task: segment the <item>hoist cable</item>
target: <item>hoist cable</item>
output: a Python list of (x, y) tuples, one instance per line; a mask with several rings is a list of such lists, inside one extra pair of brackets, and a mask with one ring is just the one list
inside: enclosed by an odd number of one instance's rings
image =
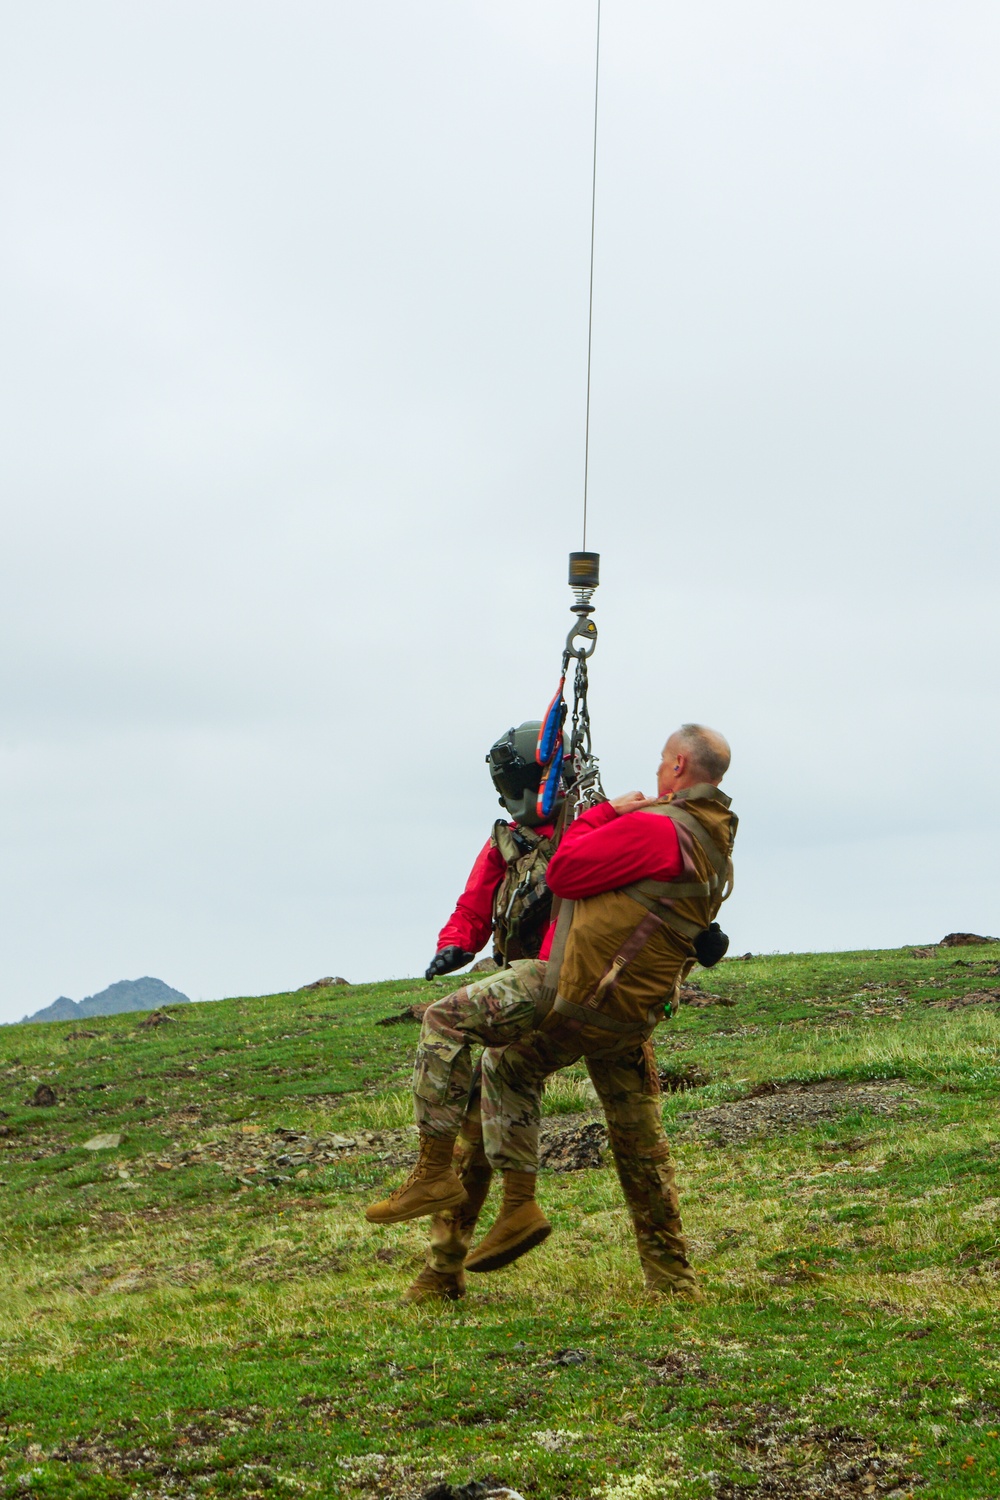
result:
[[(587, 529), (594, 281), (596, 224), (596, 197), (600, 67), (601, 0), (596, 0), (593, 148), (592, 159), (590, 257), (589, 278), (582, 551), (570, 553), (569, 582), (577, 597), (571, 608), (576, 620), (566, 640), (559, 685), (542, 722), (536, 749), (536, 763), (544, 768), (537, 801), (537, 812), (541, 819), (550, 815), (560, 786), (565, 787), (566, 805), (574, 817), (594, 803), (605, 799), (597, 759), (593, 753), (588, 697), (588, 659), (596, 647), (597, 629), (592, 620), (592, 597), (599, 580), (599, 555), (587, 552)], [(563, 728), (568, 712), (564, 694), (570, 662), (575, 659), (573, 703), (566, 767), (563, 766)]]
[(585, 466), (584, 477), (582, 551), (587, 551), (587, 517), (589, 470), (589, 447), (591, 388), (591, 369), (593, 313), (594, 263), (596, 213), (596, 192), (600, 48), (601, 0), (597, 0), (595, 63), (593, 148), (589, 291), (587, 360), (585, 439)]

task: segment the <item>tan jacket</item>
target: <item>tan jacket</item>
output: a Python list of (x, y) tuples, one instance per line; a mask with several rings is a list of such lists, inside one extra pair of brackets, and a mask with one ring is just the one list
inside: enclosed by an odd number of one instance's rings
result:
[(674, 1000), (680, 981), (694, 963), (693, 938), (713, 921), (732, 886), (731, 854), (738, 820), (731, 810), (731, 799), (712, 785), (700, 784), (663, 799), (642, 811), (670, 817), (676, 828), (684, 862), (683, 875), (673, 882), (647, 881), (573, 902), (571, 916), (561, 914), (565, 944), (560, 961), (557, 936), (549, 978), (558, 991), (544, 1029), (557, 1029), (565, 1022), (587, 1042), (586, 1051), (631, 1045), (651, 1031)]

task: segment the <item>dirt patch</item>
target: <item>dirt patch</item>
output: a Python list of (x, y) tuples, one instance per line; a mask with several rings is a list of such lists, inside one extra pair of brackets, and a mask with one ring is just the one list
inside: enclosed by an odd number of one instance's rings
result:
[(127, 1440), (116, 1442), (101, 1433), (93, 1438), (73, 1437), (46, 1454), (43, 1450), (29, 1451), (28, 1456), (83, 1466), (100, 1475), (139, 1475), (175, 1482), (190, 1481), (192, 1474), (231, 1468), (231, 1461), (218, 1458), (215, 1447), (220, 1441), (241, 1434), (258, 1425), (266, 1416), (261, 1408), (252, 1406), (243, 1409), (235, 1408), (188, 1413), (189, 1420), (175, 1424), (168, 1439), (172, 1460), (168, 1459), (162, 1449), (147, 1443), (128, 1445)]
[(963, 932), (955, 932), (947, 935), (940, 941), (938, 946), (942, 948), (962, 947), (997, 943), (1000, 939), (993, 937)]
[(769, 1136), (831, 1118), (848, 1111), (861, 1110), (883, 1116), (892, 1116), (913, 1099), (898, 1079), (857, 1084), (828, 1078), (814, 1083), (782, 1082), (764, 1082), (743, 1100), (698, 1111), (686, 1111), (679, 1117), (698, 1135), (713, 1138), (715, 1144), (739, 1144), (760, 1136)]
[(869, 1500), (878, 1495), (901, 1496), (924, 1480), (911, 1472), (903, 1455), (884, 1450), (876, 1440), (855, 1434), (842, 1427), (810, 1426), (798, 1431), (779, 1415), (759, 1414), (736, 1435), (736, 1441), (748, 1456), (747, 1482), (725, 1480), (715, 1492), (719, 1500), (804, 1500)]
[(989, 987), (970, 991), (960, 996), (940, 1000), (925, 1002), (928, 1008), (942, 1008), (952, 1011), (958, 1008), (969, 1006), (1000, 1003), (1000, 987)]
[(165, 1461), (159, 1451), (151, 1446), (121, 1447), (99, 1437), (94, 1439), (73, 1438), (47, 1455), (50, 1460), (82, 1465), (100, 1474), (126, 1475), (143, 1474), (152, 1477), (180, 1477), (178, 1471)]
[(386, 1017), (376, 1020), (375, 1025), (382, 1027), (420, 1022), (430, 1002), (421, 1002), (407, 1007)]
[(24, 1101), (26, 1105), (45, 1108), (57, 1106), (57, 1097), (55, 1092), (48, 1084), (40, 1083), (31, 1097)]
[(416, 1136), (414, 1127), (391, 1130), (357, 1130), (348, 1135), (335, 1133), (314, 1137), (288, 1129), (260, 1130), (251, 1126), (229, 1131), (213, 1139), (188, 1146), (176, 1146), (134, 1160), (129, 1164), (134, 1176), (205, 1166), (214, 1167), (233, 1179), (236, 1187), (280, 1186), (297, 1178), (305, 1178), (333, 1163), (367, 1154), (390, 1165), (411, 1164), (416, 1158)]
[(542, 1127), (540, 1154), (540, 1167), (555, 1172), (565, 1172), (602, 1167), (602, 1154), (609, 1144), (606, 1127), (597, 1119), (578, 1126), (553, 1130)]
[(701, 1384), (716, 1384), (716, 1380), (710, 1376), (695, 1354), (679, 1349), (668, 1351), (646, 1362), (650, 1372), (650, 1383), (657, 1385), (676, 1385), (692, 1379), (696, 1380)]

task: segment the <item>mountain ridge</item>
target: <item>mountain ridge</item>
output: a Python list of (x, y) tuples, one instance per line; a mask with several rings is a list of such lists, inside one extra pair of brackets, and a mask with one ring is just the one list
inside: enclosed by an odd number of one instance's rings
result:
[(116, 981), (102, 990), (79, 1001), (63, 996), (31, 1015), (25, 1015), (19, 1024), (51, 1022), (80, 1019), (126, 1012), (152, 1010), (167, 1004), (191, 1004), (190, 998), (155, 977), (145, 976), (139, 979)]

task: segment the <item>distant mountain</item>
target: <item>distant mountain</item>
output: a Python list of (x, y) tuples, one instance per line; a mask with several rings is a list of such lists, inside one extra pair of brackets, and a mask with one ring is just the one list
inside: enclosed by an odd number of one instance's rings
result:
[(158, 979), (149, 976), (130, 981), (124, 980), (112, 984), (105, 989), (78, 1002), (64, 996), (32, 1015), (23, 1017), (23, 1022), (48, 1022), (81, 1019), (125, 1012), (152, 1010), (168, 1004), (191, 1003), (188, 997)]

